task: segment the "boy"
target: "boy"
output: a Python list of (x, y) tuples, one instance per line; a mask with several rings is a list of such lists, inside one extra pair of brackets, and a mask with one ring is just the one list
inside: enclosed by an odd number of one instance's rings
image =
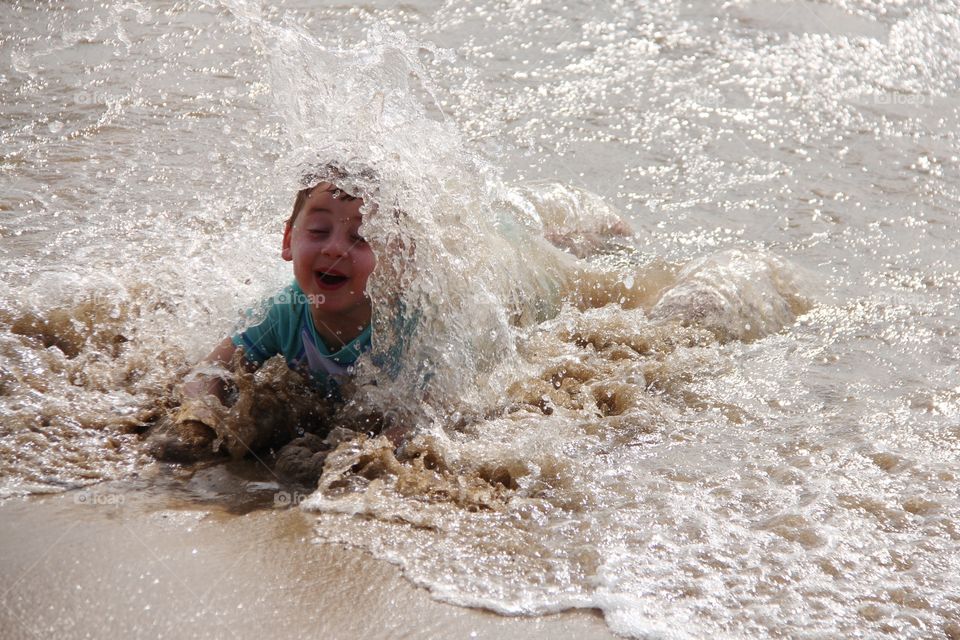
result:
[[(336, 379), (347, 374), (350, 366), (371, 346), (371, 303), (366, 294), (367, 281), (377, 262), (372, 250), (360, 234), (362, 199), (348, 194), (331, 182), (321, 182), (298, 193), (291, 218), (286, 222), (281, 257), (293, 263), (295, 282), (272, 300), (266, 317), (261, 323), (221, 342), (205, 361), (226, 368), (240, 351), (240, 360), (248, 371), (254, 371), (273, 355), (283, 354), (289, 366), (309, 376), (317, 384), (336, 394)], [(198, 400), (213, 395), (224, 405), (227, 387), (220, 377), (190, 381), (182, 387), (186, 402), (175, 419), (168, 421), (150, 437), (149, 450), (159, 459), (191, 461), (212, 453), (217, 408)], [(587, 246), (597, 246), (613, 237), (631, 234), (629, 226), (607, 209), (591, 218), (596, 230), (566, 220), (568, 213), (586, 209), (585, 194), (559, 186), (526, 194), (544, 219), (548, 240), (559, 246), (575, 246), (585, 251)], [(584, 273), (567, 284), (583, 289), (573, 292), (574, 298), (586, 301), (597, 296), (598, 282)], [(383, 433), (397, 444), (403, 432), (397, 427)], [(242, 454), (247, 444), (236, 434), (231, 434)], [(557, 268), (571, 256), (558, 251)], [(295, 455), (314, 455), (314, 446)], [(342, 172), (332, 170), (335, 180), (344, 177)]]
[[(240, 350), (244, 367), (249, 371), (254, 371), (273, 355), (282, 354), (290, 367), (304, 374), (320, 387), (335, 393), (337, 378), (348, 374), (349, 368), (371, 344), (371, 304), (366, 292), (367, 281), (376, 264), (375, 254), (360, 234), (362, 199), (349, 195), (330, 182), (321, 182), (298, 192), (291, 217), (286, 223), (282, 243), (282, 258), (293, 263), (295, 282), (271, 300), (267, 315), (262, 322), (221, 342), (204, 361), (227, 368)], [(184, 410), (150, 437), (148, 448), (155, 457), (168, 460), (191, 461), (212, 453), (211, 445), (215, 436), (212, 416), (205, 416), (194, 407)], [(212, 394), (223, 404), (226, 397), (226, 386), (222, 378), (196, 379), (183, 385), (183, 393), (186, 400), (196, 400)]]

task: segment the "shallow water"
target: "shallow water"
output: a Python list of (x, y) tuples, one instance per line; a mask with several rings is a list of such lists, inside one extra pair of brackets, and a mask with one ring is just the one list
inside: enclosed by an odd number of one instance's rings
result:
[[(0, 346), (0, 492), (9, 496), (138, 476), (149, 463), (134, 433), (174, 403), (174, 383), (260, 298), (288, 282), (277, 247), (298, 171), (313, 152), (376, 167), (380, 197), (406, 213), (395, 226), (371, 219), (368, 233), (384, 249), (406, 240), (408, 261), (387, 261), (373, 295), (422, 310), (424, 340), (411, 342), (396, 382), (360, 389), (362, 402), (416, 424), (415, 435), (397, 455), (376, 439), (347, 444), (330, 457), (319, 490), (301, 506), (319, 511), (316, 539), (353, 544), (389, 560), (442, 600), (517, 614), (599, 607), (617, 634), (659, 637), (960, 637), (960, 470), (960, 399), (956, 230), (960, 6), (951, 2), (673, 2), (552, 5), (533, 1), (256, 7), (240, 3), (195, 8), (187, 4), (3, 6), (2, 143)], [(586, 189), (630, 221), (635, 239), (588, 247), (579, 263), (535, 239), (553, 224), (584, 249), (584, 235), (610, 212), (592, 196), (542, 181)], [(543, 323), (529, 305), (566, 277), (586, 293)]]

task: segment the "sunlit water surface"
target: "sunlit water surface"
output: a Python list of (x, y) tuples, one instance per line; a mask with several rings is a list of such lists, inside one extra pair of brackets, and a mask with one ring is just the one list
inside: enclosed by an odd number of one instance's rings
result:
[[(599, 607), (614, 632), (640, 637), (960, 637), (960, 401), (957, 246), (960, 7), (956, 2), (769, 2), (544, 3), (534, 1), (262, 7), (248, 3), (2, 4), (0, 253), (0, 495), (41, 493), (136, 476), (150, 464), (135, 433), (174, 404), (176, 382), (258, 300), (290, 280), (277, 249), (300, 171), (320, 158), (376, 171), (377, 180), (355, 185), (402, 215), (371, 217), (367, 233), (383, 257), (372, 293), (380, 308), (378, 349), (389, 351), (397, 300), (418, 315), (419, 332), (404, 342), (405, 360), (386, 377), (368, 361), (360, 367), (357, 403), (412, 424), (415, 434), (398, 454), (378, 439), (348, 442), (330, 457), (319, 489), (301, 506), (318, 512), (316, 539), (357, 545), (392, 562), (442, 600), (516, 615)], [(632, 223), (634, 239), (591, 245), (587, 239), (615, 210)], [(539, 238), (551, 229), (562, 231), (583, 257), (579, 262)], [(553, 310), (562, 289), (587, 280), (588, 299)]]

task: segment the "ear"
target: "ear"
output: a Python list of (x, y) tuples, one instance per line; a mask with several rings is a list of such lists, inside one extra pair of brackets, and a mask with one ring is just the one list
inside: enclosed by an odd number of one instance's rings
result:
[(290, 222), (286, 222), (282, 245), (282, 258), (286, 261), (292, 261), (293, 257), (291, 245), (292, 233), (293, 226)]

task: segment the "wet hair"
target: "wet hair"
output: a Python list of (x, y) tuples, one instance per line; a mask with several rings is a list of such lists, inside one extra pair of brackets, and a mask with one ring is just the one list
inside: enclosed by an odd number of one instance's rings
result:
[(348, 182), (351, 177), (355, 176), (369, 182), (376, 182), (376, 174), (372, 169), (364, 168), (357, 172), (349, 172), (337, 164), (327, 163), (318, 169), (304, 173), (300, 180), (301, 188), (297, 193), (291, 214), (286, 223), (292, 225), (295, 221), (296, 217), (315, 188), (324, 184), (328, 185), (327, 190), (332, 191), (337, 198), (350, 201), (360, 198), (347, 192), (339, 185)]
[(292, 212), (286, 223), (292, 226), (298, 214), (304, 206), (314, 189), (323, 185), (327, 185), (327, 191), (332, 191), (336, 198), (348, 201), (353, 201), (359, 197), (348, 194), (333, 183), (322, 181), (312, 186), (304, 188), (297, 192)]

